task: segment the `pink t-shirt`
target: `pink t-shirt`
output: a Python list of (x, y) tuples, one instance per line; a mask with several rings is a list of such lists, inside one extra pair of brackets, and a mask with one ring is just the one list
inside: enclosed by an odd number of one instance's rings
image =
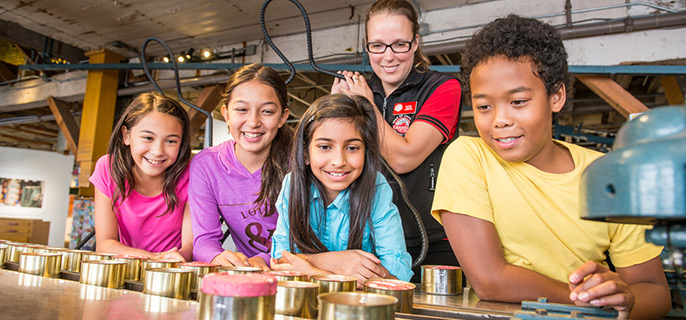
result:
[[(124, 245), (153, 252), (160, 252), (169, 250), (175, 247), (181, 249), (181, 240), (184, 209), (188, 198), (187, 193), (189, 177), (187, 168), (180, 176), (176, 190), (179, 205), (171, 212), (164, 214), (167, 209), (167, 205), (162, 194), (151, 197), (146, 197), (133, 190), (125, 200), (117, 205), (115, 215), (118, 221), (119, 241)], [(105, 155), (98, 159), (94, 171), (89, 180), (97, 189), (111, 199), (116, 188), (116, 184), (110, 175), (109, 162), (109, 156)]]

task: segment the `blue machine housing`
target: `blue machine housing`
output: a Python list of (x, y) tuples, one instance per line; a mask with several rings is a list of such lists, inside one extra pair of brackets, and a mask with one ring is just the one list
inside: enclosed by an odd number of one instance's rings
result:
[(639, 116), (623, 126), (619, 131), (616, 138), (613, 151), (589, 165), (582, 176), (581, 187), (581, 219), (644, 224), (669, 224), (686, 223), (686, 107), (673, 107), (654, 108)]

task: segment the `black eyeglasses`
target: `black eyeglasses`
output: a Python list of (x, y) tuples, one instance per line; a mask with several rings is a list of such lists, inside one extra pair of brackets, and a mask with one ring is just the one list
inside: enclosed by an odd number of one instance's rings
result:
[(387, 44), (379, 42), (368, 42), (366, 45), (367, 51), (370, 53), (381, 54), (385, 52), (389, 47), (395, 53), (405, 53), (411, 51), (413, 41), (397, 41), (391, 44)]

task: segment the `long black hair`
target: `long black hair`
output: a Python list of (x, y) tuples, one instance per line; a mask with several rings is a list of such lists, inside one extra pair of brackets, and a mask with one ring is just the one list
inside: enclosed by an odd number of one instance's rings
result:
[[(293, 130), (288, 125), (284, 124), (278, 130), (270, 146), (269, 155), (262, 166), (260, 191), (255, 202), (258, 206), (264, 206), (269, 208), (264, 216), (272, 216), (276, 211), (274, 204), (281, 189), (283, 178), (288, 171), (289, 155), (293, 141)], [(240, 68), (230, 77), (223, 95), (223, 103), (227, 105), (232, 93), (237, 86), (250, 81), (255, 80), (272, 88), (278, 98), (282, 114), (288, 107), (288, 96), (286, 84), (277, 71), (269, 67), (254, 63)]]
[(115, 126), (108, 144), (109, 164), (111, 176), (117, 186), (112, 198), (112, 208), (116, 213), (116, 206), (121, 199), (122, 203), (131, 193), (135, 189), (136, 183), (133, 172), (135, 166), (130, 149), (124, 142), (122, 130), (125, 126), (130, 131), (145, 115), (151, 112), (158, 112), (172, 116), (178, 119), (182, 126), (183, 131), (178, 155), (176, 161), (164, 172), (163, 191), (163, 196), (167, 205), (167, 209), (163, 215), (173, 211), (180, 203), (175, 191), (179, 178), (188, 165), (191, 156), (190, 133), (190, 123), (187, 113), (179, 103), (156, 92), (150, 92), (142, 94), (135, 98), (122, 114)]
[(327, 194), (323, 185), (314, 175), (308, 163), (309, 148), (314, 131), (325, 121), (332, 119), (350, 121), (361, 137), (365, 147), (365, 160), (363, 169), (360, 176), (348, 187), (350, 210), (350, 233), (348, 239), (348, 249), (362, 249), (363, 235), (367, 224), (371, 225), (371, 211), (372, 203), (375, 193), (377, 172), (382, 165), (379, 147), (379, 139), (376, 115), (372, 105), (366, 98), (359, 96), (348, 97), (342, 94), (335, 94), (321, 97), (314, 102), (301, 118), (296, 130), (291, 167), (291, 178), (288, 213), (290, 224), (289, 236), (290, 244), (290, 249), (293, 253), (298, 249), (304, 253), (315, 253), (329, 251), (310, 227), (310, 205), (313, 200), (310, 190), (312, 183), (316, 186), (323, 200), (322, 207), (335, 199), (326, 199)]

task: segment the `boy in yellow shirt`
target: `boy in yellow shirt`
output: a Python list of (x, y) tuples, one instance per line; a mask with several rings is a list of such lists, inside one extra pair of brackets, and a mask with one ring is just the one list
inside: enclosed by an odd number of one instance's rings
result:
[[(547, 297), (555, 302), (614, 307), (623, 317), (640, 318), (656, 318), (665, 316), (670, 310), (670, 295), (659, 258), (661, 248), (644, 242), (645, 227), (580, 220), (579, 215), (579, 183), (583, 169), (603, 154), (574, 145), (552, 139), (552, 116), (565, 105), (568, 82), (567, 55), (555, 28), (536, 20), (511, 15), (490, 23), (471, 38), (463, 54), (461, 67), (465, 92), (472, 101), (475, 122), (480, 138), (460, 136), (446, 151), (438, 178), (432, 214), (444, 227), (457, 258), (478, 296), (485, 300), (512, 302)], [(607, 250), (617, 272), (610, 271), (605, 262)]]

